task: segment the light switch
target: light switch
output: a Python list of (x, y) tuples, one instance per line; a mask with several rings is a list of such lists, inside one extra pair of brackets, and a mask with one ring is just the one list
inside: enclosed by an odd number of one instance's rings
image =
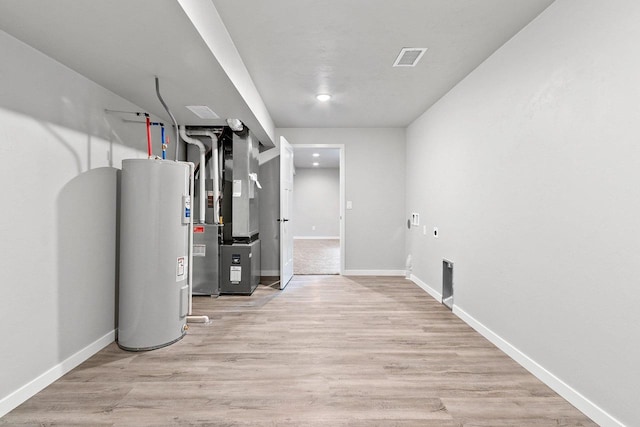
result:
[(350, 209), (348, 210), (352, 209), (352, 201), (347, 201), (346, 204), (346, 209)]

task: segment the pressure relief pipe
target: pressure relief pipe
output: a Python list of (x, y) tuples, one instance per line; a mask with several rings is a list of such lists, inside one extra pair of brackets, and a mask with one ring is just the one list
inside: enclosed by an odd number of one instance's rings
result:
[(205, 151), (206, 149), (203, 143), (197, 139), (191, 137), (187, 135), (185, 126), (181, 125), (179, 128), (181, 138), (187, 143), (197, 146), (200, 151), (200, 158), (199, 177), (200, 181), (199, 190), (199, 223), (204, 225), (205, 221), (206, 197), (205, 186)]
[[(212, 154), (211, 161), (213, 161), (214, 170), (213, 171), (213, 185), (215, 197), (214, 198), (214, 223), (218, 225), (220, 216), (219, 205), (219, 192), (220, 184), (219, 169), (218, 136), (214, 132), (205, 130), (190, 130), (188, 134), (192, 136), (204, 136), (211, 139)], [(201, 165), (201, 169), (205, 166)]]
[[(188, 267), (189, 271), (188, 282), (189, 299), (188, 304), (188, 309), (187, 324), (192, 313), (193, 279), (193, 243), (194, 239), (193, 230), (193, 216), (191, 215), (189, 223), (189, 251), (188, 255), (189, 263)], [(189, 183), (190, 187), (190, 194), (193, 195), (194, 193), (194, 188), (195, 166), (193, 162), (186, 162), (189, 166), (190, 174), (190, 179)]]

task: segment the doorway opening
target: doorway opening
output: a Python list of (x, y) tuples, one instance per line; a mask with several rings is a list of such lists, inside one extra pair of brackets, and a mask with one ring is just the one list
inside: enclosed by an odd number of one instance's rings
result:
[(339, 238), (323, 239), (299, 238), (294, 238), (294, 274), (299, 275), (338, 275), (340, 272), (340, 245)]
[(314, 145), (294, 145), (293, 210), (292, 228), (294, 237), (293, 258), (293, 273), (297, 275), (334, 275), (341, 274), (344, 268), (344, 245), (343, 206), (344, 182), (343, 145), (316, 144)]

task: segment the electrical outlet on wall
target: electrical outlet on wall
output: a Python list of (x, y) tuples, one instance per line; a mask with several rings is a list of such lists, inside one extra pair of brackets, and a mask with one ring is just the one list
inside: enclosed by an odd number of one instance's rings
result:
[(314, 225), (311, 227), (312, 231), (315, 231), (316, 230), (316, 226)]
[(419, 213), (412, 213), (411, 220), (412, 227), (413, 226), (419, 226), (420, 224), (420, 217)]

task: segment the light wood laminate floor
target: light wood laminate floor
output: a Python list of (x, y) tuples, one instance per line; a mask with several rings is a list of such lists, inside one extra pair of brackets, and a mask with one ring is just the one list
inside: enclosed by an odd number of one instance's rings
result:
[(340, 239), (294, 239), (294, 274), (301, 275), (331, 275), (340, 273)]
[(197, 297), (194, 303), (194, 314), (208, 314), (214, 321), (209, 325), (194, 325), (184, 339), (167, 348), (141, 353), (124, 352), (112, 344), (0, 420), (0, 425), (157, 426), (189, 425), (204, 426), (414, 426), (437, 427), (470, 426), (594, 426), (593, 422), (523, 369), (414, 284), (402, 278), (321, 276), (296, 276), (283, 292), (261, 285), (251, 297), (227, 296), (216, 299)]

